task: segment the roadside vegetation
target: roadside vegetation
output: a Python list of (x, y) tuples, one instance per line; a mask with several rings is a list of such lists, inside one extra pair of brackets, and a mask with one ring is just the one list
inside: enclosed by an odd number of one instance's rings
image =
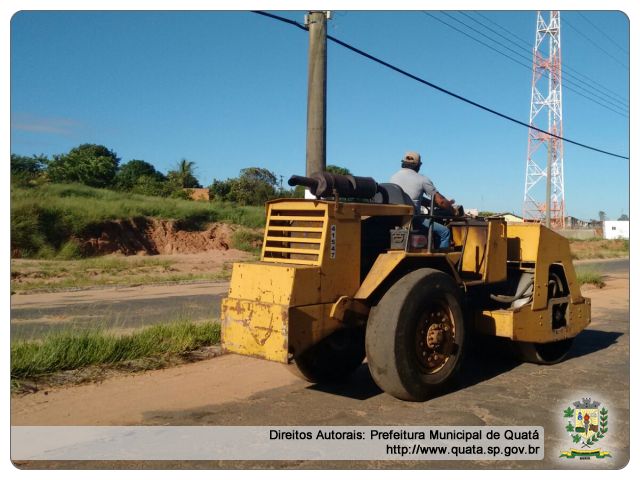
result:
[(106, 256), (75, 260), (64, 261), (56, 260), (11, 260), (11, 292), (16, 293), (26, 293), (38, 291), (50, 291), (101, 286), (129, 286), (209, 280), (214, 281), (229, 280), (231, 272), (231, 265), (226, 263), (214, 271), (184, 271), (177, 267), (177, 261), (165, 258), (159, 259), (151, 257), (119, 257)]
[(13, 252), (19, 251), (22, 258), (54, 258), (65, 259), (80, 258), (80, 253), (73, 240), (99, 227), (100, 223), (110, 220), (129, 219), (144, 217), (180, 221), (185, 228), (202, 229), (210, 222), (222, 222), (240, 225), (251, 228), (258, 228), (264, 226), (265, 216), (263, 207), (237, 205), (226, 202), (199, 202), (181, 199), (156, 197), (95, 188), (77, 184), (46, 184), (36, 187), (11, 187), (11, 246)]
[(600, 273), (590, 269), (585, 269), (577, 268), (576, 273), (577, 279), (580, 285), (585, 285), (590, 284), (595, 286), (598, 288), (603, 288), (606, 284), (604, 280), (604, 276)]
[(573, 259), (579, 260), (590, 259), (621, 258), (629, 256), (629, 239), (606, 240), (598, 237), (584, 240), (570, 239), (570, 247)]
[(185, 321), (178, 321), (172, 323), (156, 325), (126, 334), (117, 334), (101, 330), (77, 331), (71, 330), (53, 333), (39, 340), (20, 340), (11, 343), (11, 378), (14, 382), (56, 372), (94, 366), (114, 367), (128, 362), (146, 359), (155, 359), (146, 363), (138, 361), (137, 368), (156, 368), (163, 364), (159, 359), (185, 354), (201, 348), (219, 343), (220, 339), (220, 324), (212, 322), (197, 323)]
[[(11, 241), (12, 255), (24, 258), (78, 258), (82, 255), (74, 239), (99, 231), (101, 223), (108, 221), (127, 221), (145, 217), (179, 222), (181, 229), (202, 230), (211, 222), (223, 222), (256, 229), (264, 226), (264, 202), (274, 198), (302, 197), (304, 192), (301, 187), (291, 189), (283, 187), (283, 177), (261, 167), (249, 167), (240, 170), (238, 177), (221, 180), (213, 178), (209, 187), (196, 193), (200, 201), (192, 200), (193, 189), (203, 189), (196, 175), (197, 169), (195, 162), (182, 158), (166, 173), (158, 171), (150, 162), (134, 158), (123, 164), (116, 153), (104, 145), (82, 144), (63, 154), (26, 156), (11, 154)], [(254, 242), (245, 233), (238, 236), (238, 244), (247, 246), (250, 251), (255, 251)], [(327, 170), (348, 173), (346, 169), (330, 165)], [(206, 189), (210, 200), (206, 200)]]
[(257, 256), (260, 252), (263, 237), (263, 231), (261, 230), (240, 229), (233, 233), (232, 242), (234, 248), (252, 253)]

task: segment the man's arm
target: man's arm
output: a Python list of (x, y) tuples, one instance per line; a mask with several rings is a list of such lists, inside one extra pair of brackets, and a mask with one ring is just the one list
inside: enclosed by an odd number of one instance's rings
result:
[[(423, 191), (426, 195), (433, 196), (435, 205), (447, 211), (453, 212), (453, 206), (454, 200), (449, 200), (438, 192), (435, 186), (431, 180), (427, 176), (422, 176), (423, 182), (422, 187)], [(430, 203), (423, 198), (422, 197), (421, 202), (422, 206), (430, 207)]]
[(453, 205), (455, 201), (454, 199), (449, 200), (438, 192), (435, 192), (435, 194), (434, 203), (441, 208), (452, 211), (453, 209)]
[[(436, 206), (453, 213), (453, 209), (454, 199), (449, 200), (437, 191), (433, 192), (434, 198), (434, 203)], [(431, 201), (422, 196), (421, 200), (421, 204), (429, 209)]]

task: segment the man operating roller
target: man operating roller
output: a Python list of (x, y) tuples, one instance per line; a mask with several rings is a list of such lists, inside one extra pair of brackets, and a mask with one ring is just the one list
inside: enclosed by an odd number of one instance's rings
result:
[[(401, 162), (401, 169), (391, 177), (390, 182), (399, 185), (411, 199), (414, 203), (416, 214), (420, 214), (422, 205), (428, 206), (430, 203), (427, 199), (433, 196), (435, 205), (444, 210), (453, 213), (453, 209), (454, 199), (449, 200), (439, 193), (431, 180), (427, 177), (418, 173), (422, 164), (419, 152), (407, 152), (404, 156)], [(436, 239), (435, 248), (449, 248), (451, 240), (451, 233), (447, 227), (437, 222), (433, 222), (433, 231)], [(420, 223), (427, 229), (431, 223), (431, 219), (425, 219)]]

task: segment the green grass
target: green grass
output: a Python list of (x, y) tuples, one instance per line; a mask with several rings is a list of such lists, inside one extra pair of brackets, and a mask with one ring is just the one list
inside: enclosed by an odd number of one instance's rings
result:
[(616, 258), (629, 257), (629, 240), (623, 239), (607, 240), (600, 238), (591, 238), (582, 240), (569, 239), (572, 258), (577, 259), (593, 259)]
[(219, 272), (187, 273), (179, 273), (164, 275), (145, 274), (135, 275), (130, 275), (123, 279), (109, 278), (94, 278), (86, 276), (78, 276), (61, 279), (55, 282), (39, 281), (33, 281), (21, 284), (17, 283), (12, 283), (11, 290), (16, 293), (22, 293), (42, 291), (54, 291), (70, 289), (81, 289), (91, 287), (114, 286), (124, 286), (150, 285), (205, 281), (218, 281), (229, 280), (230, 276), (230, 270), (223, 270)]
[(44, 278), (56, 277), (61, 274), (75, 273), (106, 274), (116, 274), (130, 271), (138, 269), (148, 269), (152, 268), (166, 270), (170, 269), (174, 262), (167, 259), (144, 258), (126, 259), (114, 257), (94, 257), (85, 259), (68, 261), (47, 260), (31, 262), (22, 267), (26, 270), (30, 270), (36, 276)]
[(622, 250), (628, 253), (630, 250), (630, 244), (629, 239), (623, 239), (621, 240)]
[(594, 236), (593, 237), (585, 238), (568, 238), (569, 242), (571, 243), (592, 242), (599, 242), (603, 241), (603, 237)]
[(73, 237), (85, 234), (103, 222), (113, 220), (126, 220), (147, 217), (177, 221), (183, 227), (189, 229), (202, 229), (207, 223), (216, 221), (236, 224), (251, 228), (264, 227), (265, 216), (264, 207), (239, 206), (231, 203), (213, 202), (202, 202), (125, 193), (73, 184), (45, 184), (34, 188), (11, 187), (11, 251), (19, 251), (22, 257), (53, 258), (77, 258), (79, 253), (72, 241)]
[(86, 259), (69, 261), (49, 260), (13, 260), (11, 267), (12, 274), (11, 291), (22, 293), (26, 292), (115, 285), (124, 286), (206, 280), (229, 280), (231, 272), (230, 265), (225, 264), (219, 271), (194, 273), (174, 271), (172, 267), (174, 262), (166, 259), (144, 258), (134, 258), (95, 257)]
[(126, 334), (119, 335), (99, 330), (77, 332), (71, 330), (52, 334), (40, 340), (18, 341), (11, 343), (11, 379), (18, 380), (44, 374), (96, 365), (114, 365), (123, 362), (152, 357), (175, 355), (189, 352), (198, 348), (218, 343), (220, 339), (220, 325), (212, 322), (200, 323), (193, 323), (185, 321), (179, 321), (174, 323), (157, 325)]
[(603, 288), (606, 284), (604, 281), (604, 277), (601, 273), (591, 270), (578, 270), (576, 273), (578, 281), (580, 285), (592, 284), (599, 288)]
[(261, 244), (263, 237), (263, 232), (246, 229), (239, 229), (233, 233), (232, 240), (232, 246), (237, 249), (250, 252), (256, 255), (260, 252)]

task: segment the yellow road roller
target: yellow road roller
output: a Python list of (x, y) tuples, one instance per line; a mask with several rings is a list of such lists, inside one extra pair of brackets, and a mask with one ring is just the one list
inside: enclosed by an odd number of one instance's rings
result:
[[(425, 214), (416, 215), (413, 203), (397, 184), (376, 183), (373, 178), (337, 175), (323, 172), (307, 177), (292, 176), (289, 185), (305, 185), (316, 199), (278, 199), (267, 203), (265, 232), (259, 262), (234, 263), (229, 291), (221, 306), (222, 343), (225, 351), (293, 365), (299, 374), (312, 383), (343, 381), (366, 359), (374, 382), (385, 392), (403, 400), (423, 401), (452, 387), (472, 342), (482, 342), (490, 337), (502, 337), (523, 360), (547, 365), (561, 361), (569, 351), (573, 340), (590, 322), (590, 300), (581, 295), (566, 238), (537, 223), (506, 223), (503, 218), (472, 218), (461, 210), (441, 213), (432, 206)], [(443, 224), (451, 231), (452, 245), (445, 249), (434, 248), (433, 220)]]

